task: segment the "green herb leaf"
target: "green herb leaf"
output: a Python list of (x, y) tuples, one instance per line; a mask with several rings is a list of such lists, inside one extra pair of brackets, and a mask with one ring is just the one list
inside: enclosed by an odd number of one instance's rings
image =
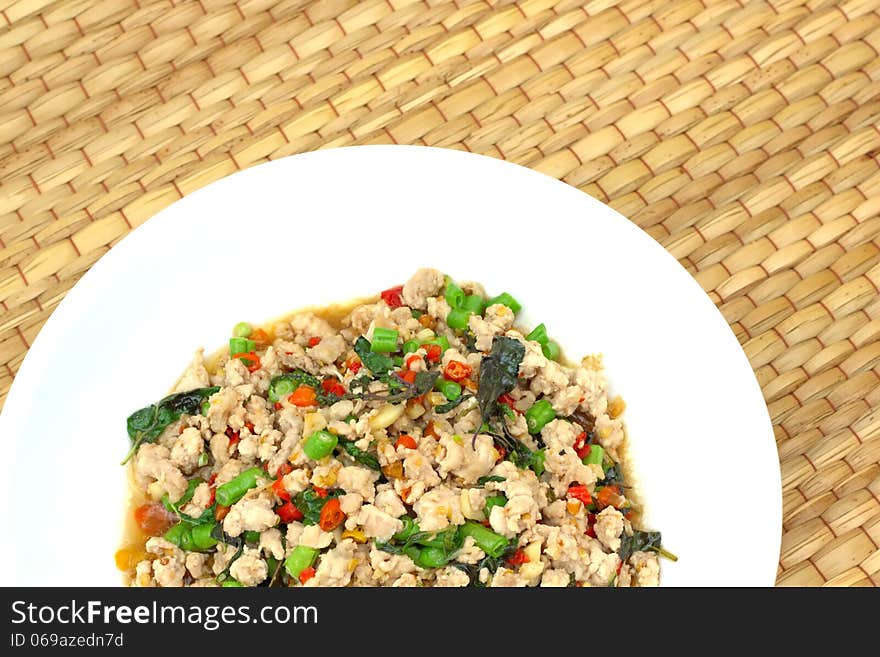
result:
[(661, 541), (661, 532), (648, 532), (639, 530), (635, 530), (631, 536), (624, 531), (621, 535), (621, 545), (618, 551), (621, 561), (626, 561), (634, 552), (641, 551), (646, 551), (652, 549), (659, 548)]
[(419, 565), (426, 566), (419, 557), (428, 553), (422, 550), (431, 550), (431, 561), (440, 561), (447, 563), (452, 560), (454, 555), (464, 544), (464, 536), (458, 526), (452, 526), (440, 531), (416, 531), (410, 534), (405, 541), (391, 540), (386, 542), (374, 541), (375, 546), (381, 550), (393, 554), (405, 554), (411, 558)]
[(502, 336), (494, 338), (490, 354), (482, 359), (479, 375), (477, 396), (479, 408), (484, 421), (489, 422), (498, 412), (498, 397), (509, 392), (516, 386), (519, 368), (525, 353), (525, 346), (514, 338)]
[(385, 374), (377, 379), (388, 385), (388, 391), (352, 393), (345, 396), (349, 399), (361, 399), (369, 401), (384, 401), (390, 403), (398, 403), (427, 393), (432, 389), (435, 381), (439, 375), (439, 371), (426, 371), (417, 373), (414, 383), (410, 384), (395, 373)]
[(373, 470), (381, 471), (381, 467), (377, 458), (368, 452), (361, 449), (355, 445), (355, 442), (338, 437), (338, 446), (344, 449), (346, 453), (359, 463)]
[(476, 564), (453, 563), (452, 566), (457, 568), (468, 574), (470, 581), (469, 587), (484, 588), (486, 585), (479, 580), (479, 574), (482, 568), (486, 568), (493, 575), (507, 558), (509, 558), (517, 548), (515, 541), (505, 550), (503, 554), (497, 557), (487, 556)]
[(361, 361), (373, 374), (377, 376), (388, 373), (393, 367), (393, 361), (391, 357), (383, 354), (371, 352), (371, 343), (364, 337), (360, 336), (355, 343), (353, 348), (355, 352), (359, 357)]
[(326, 503), (332, 498), (339, 497), (343, 492), (339, 490), (332, 490), (328, 492), (326, 497), (320, 497), (313, 488), (309, 488), (296, 495), (294, 502), (295, 506), (303, 513), (304, 517), (302, 521), (304, 525), (311, 525), (318, 524), (321, 511)]
[(482, 486), (489, 482), (502, 482), (507, 480), (504, 476), (491, 475), (489, 476), (483, 476), (478, 478), (477, 484)]
[(434, 407), (434, 412), (437, 414), (441, 414), (446, 413), (456, 408), (465, 400), (473, 398), (473, 395), (463, 394), (456, 399)]
[(207, 387), (170, 395), (156, 403), (136, 411), (127, 418), (127, 432), (132, 441), (132, 447), (121, 463), (124, 464), (136, 453), (141, 444), (154, 442), (164, 431), (169, 425), (178, 420), (183, 414), (196, 415), (200, 413), (202, 401), (219, 391), (220, 387)]
[(168, 511), (177, 515), (181, 515), (179, 508), (190, 501), (194, 495), (195, 490), (203, 481), (199, 478), (194, 478), (188, 481), (187, 488), (182, 497), (175, 503), (170, 501), (170, 498), (166, 492), (161, 498), (162, 503)]
[(616, 463), (615, 464), (605, 469), (605, 477), (602, 479), (596, 482), (596, 486), (599, 487), (615, 485), (627, 488), (627, 487), (623, 485), (624, 479), (620, 464)]
[(242, 536), (237, 537), (233, 537), (226, 533), (225, 532), (222, 527), (222, 523), (217, 523), (211, 532), (211, 537), (219, 542), (237, 547), (243, 547), (245, 541)]

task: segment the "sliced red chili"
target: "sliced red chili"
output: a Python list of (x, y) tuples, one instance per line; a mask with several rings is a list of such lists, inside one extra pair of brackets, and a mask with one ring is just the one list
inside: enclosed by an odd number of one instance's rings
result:
[(299, 576), (299, 581), (304, 584), (315, 576), (316, 572), (314, 567), (309, 566), (302, 570)]
[(429, 362), (436, 363), (440, 361), (442, 354), (442, 346), (435, 344), (430, 344), (425, 346), (426, 352), (426, 358)]
[(261, 362), (259, 357), (252, 351), (248, 352), (244, 352), (231, 355), (231, 358), (239, 358), (244, 362), (249, 372), (254, 372), (261, 368)]
[(342, 511), (338, 498), (334, 498), (327, 501), (321, 510), (319, 518), (319, 526), (322, 530), (327, 532), (331, 531), (341, 524), (345, 520), (346, 516)]
[(574, 447), (575, 452), (580, 459), (585, 458), (591, 452), (591, 445), (586, 442), (587, 435), (586, 432), (582, 432), (575, 438)]
[(402, 285), (383, 290), (380, 294), (381, 299), (392, 309), (400, 307), (403, 305), (402, 295), (403, 287)]
[(276, 509), (276, 513), (284, 523), (290, 523), (302, 519), (304, 515), (292, 502), (288, 501)]
[(590, 493), (586, 486), (582, 485), (568, 487), (568, 497), (581, 501), (585, 505), (589, 505), (592, 501)]
[(469, 377), (472, 372), (472, 368), (465, 363), (455, 360), (451, 360), (444, 369), (444, 377), (452, 381), (460, 382)]
[(340, 397), (346, 394), (345, 388), (336, 378), (328, 378), (322, 381), (321, 386), (325, 393), (335, 395)]
[(286, 502), (290, 502), (291, 498), (289, 493), (284, 486), (283, 481), (283, 477), (279, 476), (273, 483), (271, 487), (276, 496)]
[(514, 565), (514, 566), (529, 562), (529, 560), (522, 549), (518, 549), (506, 560), (510, 565)]
[[(514, 405), (516, 401), (510, 394), (505, 394), (498, 397), (498, 402), (507, 406), (512, 411), (521, 415), (523, 412), (516, 408)], [(469, 381), (469, 378), (464, 380)]]

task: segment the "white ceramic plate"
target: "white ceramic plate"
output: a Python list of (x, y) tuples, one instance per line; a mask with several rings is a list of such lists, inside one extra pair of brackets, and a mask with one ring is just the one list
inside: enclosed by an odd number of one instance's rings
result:
[(69, 293), (41, 331), (15, 379), (0, 420), (3, 443), (0, 524), (15, 539), (2, 541), (3, 585), (114, 585), (122, 582), (112, 560), (119, 543), (126, 488), (120, 460), (129, 447), (124, 422), (129, 413), (164, 396), (199, 345), (212, 350), (223, 345), (236, 321), (267, 321), (294, 309), (368, 295), (402, 282), (419, 266), (434, 266), (460, 279), (482, 281), (491, 294), (509, 290), (524, 304), (526, 323), (543, 322), (572, 358), (601, 351), (613, 389), (627, 400), (626, 419), (649, 526), (663, 532), (663, 545), (680, 556), (678, 563), (663, 562), (664, 585), (772, 585), (781, 545), (781, 482), (774, 439), (763, 398), (746, 358), (720, 313), (686, 271), (650, 237), (612, 209), (563, 183), (509, 163), (450, 150), (379, 146), (320, 151), (268, 163), (228, 177), (180, 200), (145, 223), (102, 258)]

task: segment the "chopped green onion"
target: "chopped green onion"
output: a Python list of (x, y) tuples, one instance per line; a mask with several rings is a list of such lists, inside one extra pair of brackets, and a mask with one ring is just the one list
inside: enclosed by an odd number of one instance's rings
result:
[(535, 341), (543, 345), (548, 341), (548, 337), (546, 328), (545, 324), (541, 323), (534, 328), (526, 337), (527, 340)]
[(252, 328), (250, 324), (246, 322), (239, 322), (233, 329), (233, 336), (240, 338), (249, 338), (252, 332)]
[(208, 415), (210, 408), (210, 401), (206, 400), (202, 402), (200, 409), (201, 415), (206, 416)]
[(298, 545), (285, 560), (285, 567), (289, 575), (294, 578), (298, 578), (302, 571), (312, 566), (318, 555), (318, 550), (307, 546)]
[(473, 537), (476, 545), (488, 555), (496, 558), (501, 556), (509, 545), (508, 539), (473, 521), (468, 521), (460, 527), (461, 535), (465, 537), (469, 536)]
[(271, 381), (268, 393), (268, 397), (270, 401), (278, 403), (283, 398), (287, 397), (295, 391), (299, 384), (291, 378), (278, 378)]
[(412, 536), (420, 531), (418, 524), (409, 516), (403, 515), (399, 519), (403, 524), (403, 528), (392, 536), (396, 540), (405, 542)]
[(418, 552), (417, 556), (413, 559), (417, 566), (424, 568), (438, 568), (447, 563), (450, 559), (450, 554), (444, 549), (436, 547), (423, 547)]
[(419, 341), (415, 340), (407, 340), (403, 345), (402, 350), (404, 355), (410, 353), (417, 351), (420, 346)]
[(465, 297), (460, 309), (469, 311), (475, 314), (482, 315), (485, 308), (485, 300), (480, 295), (469, 295)]
[(225, 587), (229, 588), (230, 587), (241, 588), (245, 587), (241, 583), (234, 579), (229, 578), (222, 581), (221, 587)]
[(486, 302), (486, 307), (497, 304), (501, 304), (506, 306), (512, 310), (516, 314), (521, 310), (522, 306), (517, 300), (508, 293), (504, 292)]
[(338, 443), (337, 436), (325, 430), (319, 430), (307, 438), (303, 445), (303, 452), (310, 458), (314, 460), (319, 460), (327, 456), (333, 452)]
[(445, 396), (448, 401), (454, 401), (460, 397), (462, 392), (462, 386), (456, 382), (447, 380), (439, 377), (435, 383), (435, 388)]
[(449, 327), (454, 330), (464, 330), (468, 325), (469, 318), (472, 312), (461, 308), (456, 308), (449, 312), (446, 318), (446, 322)]
[(206, 550), (216, 546), (218, 541), (211, 535), (216, 523), (208, 523), (194, 526), (191, 531), (192, 541), (195, 547), (200, 550)]
[(165, 533), (164, 538), (171, 543), (186, 551), (194, 551), (195, 549), (191, 528), (188, 523), (181, 522), (172, 527)]
[(411, 309), (411, 316), (415, 319), (419, 319), (424, 313), (423, 311), (415, 309)]
[(556, 414), (552, 407), (551, 403), (545, 399), (541, 399), (537, 401), (526, 411), (525, 416), (529, 433), (534, 434), (540, 433), (544, 426), (555, 418)]
[(445, 298), (451, 309), (460, 308), (465, 300), (465, 295), (462, 289), (450, 280), (447, 283), (445, 293)]
[(199, 456), (197, 463), (198, 467), (203, 467), (208, 464), (209, 458), (207, 452), (203, 452)]
[(375, 353), (389, 353), (397, 351), (397, 342), (399, 335), (398, 331), (394, 329), (389, 329), (380, 327), (376, 327), (374, 330), (370, 350)]
[(193, 498), (196, 489), (203, 481), (197, 477), (187, 481), (187, 487), (184, 493), (176, 503), (172, 504), (167, 493), (161, 496), (161, 501), (162, 503), (168, 511), (174, 514), (178, 514), (180, 507), (187, 503)]
[(535, 453), (531, 467), (535, 474), (539, 477), (544, 473), (545, 469), (545, 464), (546, 454), (545, 449), (540, 449)]
[(491, 510), (494, 506), (505, 506), (508, 500), (504, 494), (500, 494), (487, 497), (484, 508), (484, 514), (487, 519), (489, 518)]
[(560, 357), (560, 347), (555, 341), (549, 340), (541, 346), (542, 352), (547, 359), (555, 361)]
[(234, 337), (229, 339), (229, 348), (230, 356), (247, 353), (253, 351), (257, 344), (252, 340), (244, 338)]
[(590, 447), (590, 452), (582, 460), (583, 464), (587, 465), (592, 464), (602, 465), (605, 455), (603, 447), (593, 443)]
[(392, 362), (393, 362), (395, 366), (402, 367), (404, 363), (404, 360), (402, 356), (393, 356), (392, 358)]
[(256, 487), (258, 477), (268, 477), (268, 475), (262, 468), (254, 467), (243, 472), (230, 481), (220, 486), (216, 489), (215, 498), (217, 503), (223, 506), (230, 506), (238, 501), (252, 488)]

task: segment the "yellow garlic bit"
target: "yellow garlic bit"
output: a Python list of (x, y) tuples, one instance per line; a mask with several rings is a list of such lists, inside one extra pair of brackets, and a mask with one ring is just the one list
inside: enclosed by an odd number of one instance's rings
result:
[(314, 412), (310, 413), (307, 413), (304, 418), (303, 429), (303, 436), (309, 436), (315, 432), (326, 428), (327, 424), (326, 418), (319, 412)]
[(361, 528), (356, 528), (352, 530), (348, 530), (344, 531), (341, 535), (342, 539), (349, 538), (360, 544), (363, 544), (367, 542), (367, 538)]
[(610, 401), (608, 407), (607, 411), (610, 418), (615, 419), (622, 415), (626, 408), (626, 405), (624, 401), (620, 396), (616, 396), (615, 398)]
[(371, 416), (368, 421), (369, 426), (372, 431), (376, 431), (387, 428), (399, 419), (404, 413), (406, 409), (405, 404), (386, 404), (379, 408), (375, 415)]

